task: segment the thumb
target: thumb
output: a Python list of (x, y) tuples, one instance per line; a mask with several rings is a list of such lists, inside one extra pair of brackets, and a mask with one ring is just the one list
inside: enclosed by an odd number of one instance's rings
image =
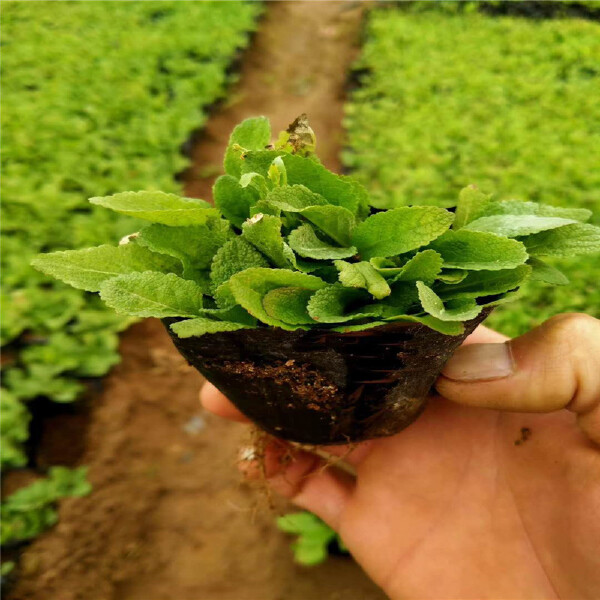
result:
[(565, 408), (577, 413), (579, 425), (593, 441), (600, 444), (600, 321), (584, 314), (563, 314), (555, 317), (522, 336), (504, 343), (465, 345), (459, 348), (445, 366), (435, 388), (445, 397), (461, 404), (493, 409), (527, 412), (548, 412)]

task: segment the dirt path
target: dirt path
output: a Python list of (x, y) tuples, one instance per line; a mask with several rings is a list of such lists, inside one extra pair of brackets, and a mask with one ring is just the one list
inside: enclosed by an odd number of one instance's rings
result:
[[(133, 327), (122, 338), (123, 361), (106, 380), (104, 392), (94, 401), (81, 463), (89, 466), (94, 492), (87, 498), (62, 502), (59, 526), (33, 543), (23, 556), (21, 578), (10, 596), (14, 600), (375, 600), (385, 598), (349, 558), (333, 558), (321, 566), (306, 570), (293, 564), (288, 546), (290, 540), (275, 530), (273, 515), (253, 490), (240, 481), (235, 465), (237, 449), (247, 435), (244, 427), (204, 414), (196, 401), (201, 379), (178, 355), (159, 322), (150, 320)], [(239, 82), (227, 103), (210, 120), (193, 154), (195, 167), (188, 172), (187, 194), (208, 198), (232, 126), (249, 115), (263, 114), (271, 118), (275, 129), (283, 128), (300, 113), (307, 112), (320, 139), (319, 152), (326, 165), (336, 170), (342, 133), (341, 120), (346, 73), (355, 53), (360, 27), (362, 5), (350, 2), (295, 2), (267, 3), (267, 12), (252, 47), (243, 60)], [(78, 435), (70, 429), (67, 436)]]

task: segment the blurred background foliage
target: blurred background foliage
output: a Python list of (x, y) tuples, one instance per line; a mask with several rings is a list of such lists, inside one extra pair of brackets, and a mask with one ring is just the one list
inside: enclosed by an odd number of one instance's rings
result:
[[(594, 210), (594, 223), (600, 223), (600, 170), (597, 163), (600, 144), (600, 112), (597, 107), (600, 90), (600, 28), (598, 23), (576, 18), (539, 20), (491, 15), (490, 3), (419, 2), (384, 6), (370, 14), (363, 51), (355, 69), (359, 82), (346, 107), (348, 143), (343, 160), (353, 175), (368, 187), (380, 207), (408, 204), (436, 204), (448, 207), (455, 203), (458, 190), (471, 182), (500, 199), (513, 198)], [(555, 313), (580, 310), (600, 317), (600, 262), (596, 256), (579, 258), (572, 264), (562, 260), (572, 284), (562, 289), (529, 285), (518, 302), (498, 309), (488, 322), (510, 335), (517, 335)], [(600, 3), (586, 3), (590, 11)], [(505, 3), (495, 2), (498, 13)], [(485, 14), (478, 9), (485, 3)]]
[[(124, 190), (153, 189), (178, 192), (182, 189), (174, 177), (189, 164), (180, 150), (193, 131), (204, 124), (207, 108), (223, 96), (232, 78), (230, 68), (254, 28), (262, 4), (247, 2), (6, 2), (2, 3), (3, 60), (2, 65), (2, 321), (3, 368), (2, 423), (2, 467), (22, 467), (28, 462), (22, 444), (26, 440), (29, 414), (22, 401), (42, 396), (60, 402), (74, 401), (84, 389), (80, 379), (101, 376), (119, 361), (117, 333), (131, 322), (106, 310), (97, 298), (50, 280), (28, 266), (31, 258), (38, 252), (115, 242), (137, 228), (135, 222), (89, 205), (88, 198)], [(8, 523), (3, 541), (35, 536), (36, 526)], [(6, 520), (22, 518), (23, 512), (12, 510), (3, 515)], [(29, 519), (41, 528), (49, 519)]]

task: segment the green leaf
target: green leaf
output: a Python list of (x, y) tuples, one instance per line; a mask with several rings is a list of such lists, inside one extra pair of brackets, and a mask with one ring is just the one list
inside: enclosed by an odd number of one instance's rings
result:
[(560, 271), (554, 267), (534, 257), (530, 257), (527, 263), (532, 268), (531, 279), (536, 281), (540, 281), (554, 285), (566, 285), (569, 283), (569, 279)]
[(391, 277), (397, 275), (402, 271), (403, 267), (401, 260), (397, 257), (393, 258), (394, 259), (379, 257), (374, 257), (369, 261), (378, 272), (387, 277)]
[(415, 282), (398, 282), (391, 284), (391, 295), (376, 305), (378, 307), (380, 316), (386, 319), (393, 318), (407, 313), (416, 312), (410, 309), (418, 302), (418, 296)]
[(547, 217), (532, 215), (495, 215), (482, 217), (466, 225), (464, 229), (468, 230), (489, 232), (508, 237), (514, 237), (527, 235), (557, 228), (578, 222), (572, 219), (566, 219), (559, 217)]
[(344, 333), (349, 333), (363, 331), (372, 329), (377, 327), (388, 326), (391, 324), (387, 321), (370, 321), (366, 323), (356, 324), (350, 325), (346, 324), (332, 328), (331, 331), (335, 332)]
[(180, 197), (176, 195), (157, 191), (140, 191), (138, 192), (125, 192), (103, 197), (95, 197), (90, 199), (91, 203), (108, 208), (118, 213), (157, 223), (173, 226), (201, 225), (211, 218), (218, 217), (219, 212), (208, 203), (202, 200)]
[(481, 216), (504, 215), (535, 215), (545, 217), (555, 217), (567, 219), (571, 219), (583, 222), (588, 220), (591, 216), (591, 211), (581, 208), (566, 208), (516, 200), (505, 200), (507, 201), (494, 202), (490, 203), (485, 209)]
[(355, 223), (354, 215), (344, 207), (327, 204), (323, 197), (311, 191), (303, 185), (294, 185), (274, 189), (265, 197), (268, 203), (286, 212), (298, 213), (315, 225), (322, 231), (336, 242), (345, 246), (350, 246), (350, 235)]
[(433, 282), (441, 271), (443, 263), (442, 257), (436, 252), (430, 249), (419, 252), (413, 257), (409, 259), (396, 275), (392, 279), (390, 283), (420, 280), (426, 282)]
[(591, 254), (600, 252), (600, 228), (589, 224), (578, 223), (547, 231), (542, 232), (529, 236), (523, 240), (528, 252), (534, 256), (541, 256), (545, 255), (569, 257), (575, 255)]
[(311, 191), (304, 185), (297, 184), (273, 188), (264, 199), (269, 203), (279, 208), (284, 211), (293, 212), (299, 212), (308, 207), (322, 205), (326, 205), (327, 201), (322, 196)]
[(235, 301), (263, 323), (289, 330), (297, 329), (299, 326), (292, 326), (279, 319), (272, 316), (266, 311), (263, 305), (263, 299), (270, 291), (280, 288), (300, 288), (314, 291), (319, 290), (328, 284), (317, 277), (298, 272), (282, 269), (252, 268), (236, 274), (229, 281), (229, 288), (234, 297)]
[[(243, 308), (235, 303), (235, 300), (232, 295), (231, 300), (225, 307), (218, 306), (215, 308), (204, 308), (199, 312), (203, 317), (236, 323), (241, 325), (245, 325), (253, 327), (257, 326), (257, 320)], [(228, 285), (226, 284), (222, 284), (221, 288)]]
[(342, 333), (349, 333), (368, 330), (378, 327), (387, 326), (397, 322), (419, 323), (446, 335), (455, 336), (460, 335), (465, 331), (462, 322), (452, 321), (443, 321), (430, 315), (422, 316), (399, 314), (384, 321), (373, 321), (366, 323), (356, 325), (342, 325), (331, 329), (331, 331)]
[(435, 290), (438, 295), (445, 300), (463, 298), (473, 298), (504, 293), (514, 289), (521, 285), (528, 279), (531, 274), (531, 267), (527, 265), (521, 265), (513, 269), (509, 269), (494, 271), (479, 271), (469, 272), (463, 281), (455, 284), (443, 284), (437, 285)]
[(239, 272), (252, 267), (268, 267), (269, 263), (265, 257), (251, 244), (240, 237), (235, 237), (220, 248), (215, 255), (212, 262), (210, 277), (215, 288), (229, 280), (232, 275)]
[(243, 189), (252, 190), (259, 198), (264, 199), (269, 192), (272, 185), (267, 178), (256, 172), (252, 172), (250, 173), (246, 173), (242, 175), (239, 181), (240, 185)]
[(452, 213), (437, 207), (420, 206), (418, 207), (404, 207), (374, 214), (358, 225), (352, 235), (352, 244), (358, 248), (361, 257), (364, 261), (374, 257), (386, 257), (401, 254), (428, 244), (448, 229), (453, 219)]
[(308, 224), (304, 224), (291, 232), (288, 239), (290, 247), (298, 254), (303, 257), (323, 260), (330, 259), (338, 259), (347, 258), (355, 255), (358, 251), (354, 246), (341, 248), (333, 246), (325, 242), (318, 238), (312, 226)]
[(422, 282), (418, 281), (416, 285), (418, 290), (419, 298), (425, 311), (437, 319), (444, 321), (466, 321), (475, 317), (480, 313), (483, 307), (476, 304), (475, 301), (470, 299), (449, 301), (447, 307), (437, 294), (430, 288)]
[(318, 564), (324, 561), (328, 555), (327, 549), (330, 542), (336, 538), (337, 534), (321, 520), (313, 514), (308, 512), (299, 512), (286, 515), (277, 519), (277, 525), (280, 530), (288, 533), (300, 535), (298, 539), (292, 546), (296, 562), (306, 566), (310, 566)]
[(29, 424), (31, 416), (25, 404), (14, 395), (7, 390), (3, 388), (0, 394), (0, 430), (2, 438), (2, 443), (0, 446), (0, 463), (2, 468), (9, 467), (24, 467), (27, 463), (27, 457), (22, 444), (29, 438)]
[(104, 245), (90, 249), (61, 251), (39, 255), (31, 262), (32, 266), (46, 274), (61, 280), (78, 289), (94, 292), (99, 291), (101, 284), (108, 279), (123, 274), (147, 271), (170, 272), (180, 273), (181, 269), (178, 262), (170, 257), (155, 253), (133, 243), (117, 246)]
[(244, 222), (242, 229), (242, 238), (253, 245), (265, 255), (276, 267), (283, 268), (292, 268), (295, 263), (295, 257), (289, 246), (285, 243), (281, 234), (281, 230), (282, 222), (280, 217), (270, 215), (258, 214)]
[(170, 328), (176, 333), (178, 337), (183, 338), (195, 337), (218, 332), (233, 331), (249, 328), (249, 326), (239, 323), (224, 321), (219, 321), (206, 318), (194, 318), (171, 324)]
[(468, 271), (457, 269), (443, 269), (441, 273), (437, 275), (437, 279), (442, 282), (450, 284), (454, 284), (459, 283), (465, 279), (469, 275)]
[(339, 260), (334, 262), (339, 271), (339, 281), (346, 287), (361, 288), (365, 289), (377, 299), (381, 299), (390, 295), (391, 291), (390, 287), (382, 275), (377, 272), (371, 264), (367, 262), (351, 263)]
[(208, 222), (204, 225), (181, 227), (174, 227), (158, 224), (154, 224), (144, 227), (140, 232), (136, 242), (154, 251), (171, 256), (180, 260), (184, 268), (183, 274), (185, 278), (192, 278), (195, 272), (209, 269), (214, 256), (220, 247), (224, 245), (233, 235), (228, 222), (222, 219), (216, 219)]
[(230, 137), (224, 160), (224, 168), (226, 173), (237, 178), (241, 177), (243, 161), (242, 156), (243, 150), (260, 150), (266, 147), (270, 143), (271, 131), (269, 120), (264, 117), (256, 117), (247, 119), (235, 127)]
[(118, 276), (103, 283), (100, 289), (100, 295), (107, 305), (124, 314), (141, 317), (193, 317), (198, 315), (203, 305), (202, 291), (194, 282), (182, 279), (173, 274), (167, 274), (148, 272)]
[(454, 229), (458, 229), (463, 227), (480, 216), (484, 211), (486, 207), (490, 202), (491, 195), (484, 194), (473, 184), (462, 189), (459, 195), (459, 199), (456, 207), (455, 218), (452, 227)]
[(439, 253), (444, 261), (444, 267), (471, 270), (498, 270), (516, 267), (526, 261), (528, 257), (525, 247), (521, 242), (486, 232), (479, 232), (462, 229), (457, 231), (449, 231), (431, 243), (430, 247)]
[(303, 216), (338, 244), (348, 247), (350, 243), (352, 231), (355, 225), (355, 219), (351, 212), (345, 208), (337, 206), (326, 205), (328, 206), (315, 206), (309, 207), (301, 211), (302, 216)]
[(376, 305), (366, 306), (370, 299), (367, 293), (362, 290), (345, 287), (339, 284), (333, 284), (318, 290), (310, 299), (308, 305), (308, 314), (316, 321), (322, 323), (338, 323), (370, 317), (380, 316)]
[(273, 216), (280, 217), (282, 212), (279, 208), (275, 206), (263, 199), (256, 202), (250, 209), (250, 218), (254, 217), (260, 214), (265, 214)]
[[(330, 204), (346, 208), (354, 215), (360, 213), (364, 208), (365, 199), (362, 187), (351, 180), (335, 174), (313, 159), (290, 154), (285, 154), (281, 156), (287, 172), (287, 183), (291, 186), (299, 184), (320, 195)], [(260, 152), (250, 152), (246, 157), (244, 168), (246, 172), (256, 171), (267, 177), (268, 168), (274, 158), (282, 154), (277, 151), (264, 151)]]
[(255, 189), (248, 187), (242, 187), (237, 179), (229, 175), (225, 175), (218, 178), (213, 187), (213, 196), (215, 205), (226, 218), (236, 227), (241, 228), (242, 224), (250, 215), (251, 206), (257, 201), (259, 196)]
[(269, 167), (268, 172), (268, 179), (276, 186), (283, 186), (287, 185), (287, 172), (283, 161), (280, 156), (276, 156)]
[(422, 316), (410, 315), (398, 315), (394, 317), (387, 319), (387, 324), (391, 321), (395, 322), (402, 321), (419, 323), (446, 335), (454, 336), (461, 335), (464, 331), (463, 323), (459, 321), (445, 321), (429, 315)]
[(266, 293), (263, 299), (263, 307), (268, 315), (280, 321), (293, 325), (314, 324), (314, 320), (308, 315), (307, 306), (309, 300), (314, 290), (306, 289), (295, 287), (282, 287), (270, 291)]

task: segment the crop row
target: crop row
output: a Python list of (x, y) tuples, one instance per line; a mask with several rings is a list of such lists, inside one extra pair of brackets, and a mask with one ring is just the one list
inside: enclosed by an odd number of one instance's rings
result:
[[(135, 222), (98, 211), (87, 202), (88, 197), (129, 189), (156, 189), (182, 191), (174, 176), (189, 164), (179, 151), (192, 130), (202, 126), (206, 118), (205, 108), (222, 96), (231, 77), (228, 69), (240, 48), (245, 46), (261, 5), (249, 2), (102, 2), (7, 2), (3, 4), (2, 121), (3, 135), (2, 314), (2, 343), (5, 351), (2, 466), (19, 467), (28, 463), (22, 445), (27, 436), (28, 410), (23, 402), (41, 395), (62, 403), (75, 400), (84, 389), (80, 379), (101, 376), (119, 360), (117, 333), (130, 322), (105, 310), (93, 296), (50, 281), (29, 267), (30, 259), (39, 251), (80, 247), (119, 237), (135, 229)], [(15, 518), (7, 526), (4, 542), (33, 535), (25, 520), (15, 526)], [(19, 509), (11, 505), (11, 518)]]
[[(346, 108), (348, 146), (343, 159), (356, 177), (367, 186), (382, 207), (406, 204), (436, 204), (449, 207), (461, 187), (472, 183), (499, 199), (518, 199), (592, 209), (596, 224), (600, 218), (600, 171), (597, 167), (597, 149), (600, 145), (600, 116), (595, 105), (600, 83), (600, 24), (580, 19), (535, 20), (488, 16), (475, 12), (432, 11), (418, 12), (391, 7), (371, 12), (363, 54), (356, 66), (361, 81)], [(596, 257), (582, 257), (568, 273), (572, 284), (561, 288), (525, 289), (525, 299), (503, 308), (489, 320), (508, 334), (518, 334), (556, 312), (581, 310), (600, 317), (600, 265)]]

